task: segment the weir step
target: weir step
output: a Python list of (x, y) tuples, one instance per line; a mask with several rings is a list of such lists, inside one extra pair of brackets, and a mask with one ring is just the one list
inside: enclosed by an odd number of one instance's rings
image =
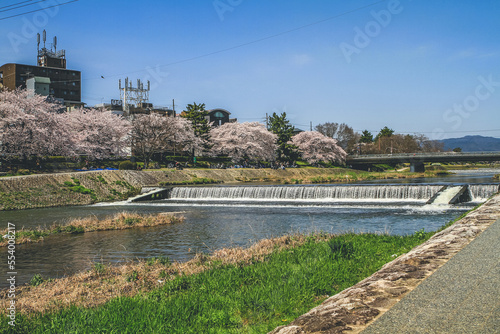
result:
[(128, 202), (132, 202), (147, 201), (152, 200), (165, 199), (169, 198), (172, 187), (166, 187), (168, 188), (162, 187), (143, 187), (141, 190), (141, 194), (137, 196), (128, 199)]
[(454, 186), (447, 185), (441, 189), (433, 196), (431, 198), (426, 204), (442, 204), (442, 205), (463, 203), (472, 201), (472, 197), (468, 185), (464, 185)]

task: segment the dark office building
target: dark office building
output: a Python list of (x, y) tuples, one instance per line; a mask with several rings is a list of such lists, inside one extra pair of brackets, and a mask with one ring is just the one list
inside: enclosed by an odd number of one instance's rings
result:
[(57, 41), (56, 37), (53, 44), (54, 50), (45, 48), (45, 30), (44, 33), (44, 46), (42, 49), (38, 48), (37, 66), (11, 63), (6, 64), (0, 67), (0, 87), (4, 87), (11, 90), (18, 88), (27, 88), (27, 81), (31, 78), (48, 78), (50, 81), (49, 86), (48, 95), (60, 100), (64, 100), (65, 106), (81, 105), (81, 72), (73, 70), (66, 69), (66, 65), (65, 50), (56, 51)]
[(208, 114), (208, 118), (207, 116), (208, 121), (212, 123), (214, 127), (216, 127), (224, 124), (230, 122), (236, 122), (236, 119), (230, 119), (229, 117), (231, 113), (224, 109), (220, 108), (216, 108), (216, 109), (207, 110)]
[(49, 91), (49, 95), (64, 100), (65, 104), (81, 104), (81, 72), (77, 71), (58, 68), (44, 67), (11, 63), (0, 66), (0, 84), (9, 89), (13, 90), (19, 87), (26, 88), (26, 81), (32, 77), (46, 77), (50, 79)]

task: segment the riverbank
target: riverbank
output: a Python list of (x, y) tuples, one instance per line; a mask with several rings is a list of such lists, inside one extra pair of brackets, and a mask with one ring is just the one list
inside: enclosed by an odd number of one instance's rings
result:
[(441, 171), (431, 171), (423, 173), (395, 172), (367, 172), (341, 168), (290, 168), (285, 170), (259, 169), (199, 169), (128, 171), (124, 170), (116, 171), (96, 171), (4, 177), (0, 178), (0, 210), (17, 210), (48, 207), (80, 205), (86, 205), (99, 202), (108, 202), (122, 200), (138, 194), (142, 187), (169, 184), (195, 183), (196, 180), (211, 180), (216, 183), (227, 183), (232, 184), (254, 182), (263, 182), (287, 184), (327, 183), (338, 182), (353, 182), (367, 180), (430, 177), (438, 175)]
[[(95, 262), (91, 270), (71, 277), (44, 282), (40, 277), (33, 281), (33, 286), (19, 287), (16, 292), (17, 333), (27, 332), (32, 333), (50, 331), (59, 332), (66, 328), (73, 328), (83, 331), (91, 330), (101, 332), (113, 328), (122, 332), (202, 332), (211, 329), (264, 332), (294, 318), (328, 297), (368, 276), (397, 254), (406, 252), (429, 237), (430, 233), (419, 232), (407, 237), (369, 234), (348, 234), (337, 236), (326, 234), (289, 236), (262, 241), (248, 249), (222, 249), (210, 255), (199, 254), (192, 260), (185, 263), (172, 263), (166, 258), (155, 258), (118, 267), (113, 267)], [(0, 310), (4, 311), (8, 307), (1, 301)], [(91, 324), (86, 319), (93, 319)]]
[(14, 244), (22, 244), (43, 241), (45, 237), (48, 237), (55, 234), (60, 234), (64, 233), (75, 234), (90, 232), (114, 230), (119, 230), (143, 227), (150, 227), (182, 222), (184, 218), (171, 213), (164, 213), (152, 215), (141, 215), (134, 213), (121, 212), (113, 216), (100, 219), (94, 216), (86, 218), (72, 220), (65, 224), (54, 224), (48, 228), (40, 226), (35, 229), (23, 229), (15, 232), (15, 234), (10, 234), (10, 229), (0, 230), (0, 236), (3, 236), (0, 242), (0, 247), (8, 246), (10, 239), (15, 239)]
[[(199, 254), (192, 260), (185, 263), (172, 263), (166, 258), (154, 258), (117, 267), (94, 262), (91, 270), (69, 277), (45, 282), (39, 278), (30, 286), (18, 287), (16, 293), (16, 333), (56, 332), (69, 329), (104, 331), (111, 328), (127, 331), (203, 332), (207, 328), (238, 332), (265, 332), (298, 318), (289, 325), (276, 329), (275, 333), (290, 333), (291, 328), (302, 328), (305, 334), (315, 332), (321, 328), (341, 331), (353, 329), (356, 334), (369, 322), (382, 313), (455, 254), (500, 216), (500, 199), (498, 195), (479, 208), (429, 239), (435, 233), (417, 232), (407, 237), (370, 234), (347, 234), (338, 236), (322, 234), (312, 236), (296, 235), (261, 241), (248, 249), (222, 249), (210, 255)], [(3, 290), (0, 300), (0, 310), (6, 311), (8, 301)], [(318, 308), (300, 316), (319, 303)], [(2, 322), (8, 321), (4, 315)]]

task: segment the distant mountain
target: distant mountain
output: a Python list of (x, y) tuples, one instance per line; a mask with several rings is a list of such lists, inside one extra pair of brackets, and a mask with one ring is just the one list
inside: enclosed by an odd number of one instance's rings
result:
[(500, 152), (500, 140), (499, 138), (479, 136), (480, 135), (467, 136), (460, 138), (453, 138), (441, 140), (440, 142), (444, 143), (444, 150), (452, 150), (455, 148), (461, 148), (463, 153), (464, 152), (496, 151)]

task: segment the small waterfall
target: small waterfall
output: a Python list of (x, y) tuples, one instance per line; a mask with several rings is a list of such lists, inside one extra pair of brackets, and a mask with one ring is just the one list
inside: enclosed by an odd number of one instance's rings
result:
[(444, 205), (451, 204), (453, 199), (457, 197), (458, 197), (461, 192), (467, 191), (467, 190), (466, 186), (449, 186), (451, 187), (447, 187), (443, 190), (432, 200), (431, 204), (440, 205)]
[(183, 200), (291, 200), (364, 200), (382, 200), (405, 201), (422, 201), (427, 200), (436, 194), (443, 187), (439, 185), (360, 185), (358, 186), (238, 186), (216, 187), (177, 187), (173, 189), (170, 195), (170, 199)]
[(471, 193), (472, 197), (474, 201), (483, 201), (487, 199), (491, 196), (499, 191), (499, 184), (487, 184), (481, 185), (477, 184), (479, 185), (469, 185), (469, 189)]

